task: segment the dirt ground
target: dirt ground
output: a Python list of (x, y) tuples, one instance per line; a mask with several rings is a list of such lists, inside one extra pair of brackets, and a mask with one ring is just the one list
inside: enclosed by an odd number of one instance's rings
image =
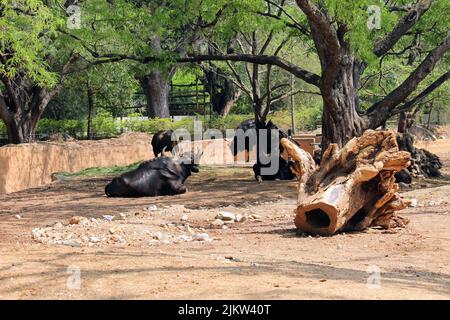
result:
[[(417, 182), (411, 190), (402, 190), (403, 196), (417, 199), (418, 205), (404, 210), (401, 215), (411, 220), (406, 229), (392, 230), (369, 229), (363, 232), (338, 234), (332, 237), (313, 237), (297, 233), (293, 224), (293, 211), (296, 201), (296, 182), (254, 182), (250, 168), (202, 168), (201, 172), (188, 179), (188, 193), (179, 196), (135, 199), (107, 199), (103, 190), (108, 177), (97, 177), (62, 181), (43, 187), (0, 196), (0, 299), (336, 299), (450, 299), (450, 179)], [(224, 211), (246, 217), (247, 221), (219, 225), (214, 217)], [(450, 173), (450, 140), (445, 140), (436, 151), (444, 160), (446, 174)], [(84, 216), (86, 224), (68, 225), (72, 216)], [(48, 230), (49, 236), (37, 242), (36, 231)], [(193, 240), (196, 236), (206, 234), (205, 242)], [(380, 282), (373, 282), (379, 270)]]

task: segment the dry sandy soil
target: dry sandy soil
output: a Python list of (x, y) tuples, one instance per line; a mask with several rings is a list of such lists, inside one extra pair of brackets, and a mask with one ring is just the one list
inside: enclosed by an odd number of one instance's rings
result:
[[(292, 222), (296, 199), (295, 182), (254, 182), (249, 168), (219, 169), (204, 168), (199, 174), (192, 176), (188, 182), (189, 193), (180, 196), (133, 199), (107, 199), (102, 192), (108, 177), (83, 178), (54, 183), (48, 186), (0, 196), (0, 299), (336, 299), (450, 299), (450, 180), (417, 182), (412, 190), (403, 190), (403, 196), (418, 199), (418, 206), (403, 210), (400, 214), (412, 221), (405, 229), (395, 230), (368, 229), (364, 232), (340, 234), (332, 237), (313, 237), (297, 233)], [(250, 217), (247, 221), (228, 224), (226, 228), (211, 224), (222, 210)], [(447, 175), (450, 167), (450, 140), (445, 140), (436, 151), (445, 161)], [(38, 242), (32, 236), (32, 230), (47, 230), (50, 236)], [(380, 270), (380, 286), (367, 286), (368, 281), (377, 275), (370, 270)], [(68, 225), (72, 216), (89, 217), (78, 225)], [(197, 235), (208, 234), (208, 241), (188, 241)], [(114, 215), (114, 221), (107, 221), (102, 215)], [(78, 269), (80, 273), (80, 282), (73, 281)]]

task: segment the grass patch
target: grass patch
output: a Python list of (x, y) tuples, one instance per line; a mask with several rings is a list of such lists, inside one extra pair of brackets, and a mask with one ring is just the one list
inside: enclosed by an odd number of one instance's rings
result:
[(136, 169), (142, 162), (139, 162), (126, 166), (100, 167), (96, 167), (88, 168), (78, 172), (74, 173), (61, 172), (55, 174), (60, 176), (69, 177), (87, 177), (109, 175), (119, 175), (128, 171)]

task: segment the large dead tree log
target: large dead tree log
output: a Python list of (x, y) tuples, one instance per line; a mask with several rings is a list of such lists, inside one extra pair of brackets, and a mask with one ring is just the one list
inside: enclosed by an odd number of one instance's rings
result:
[(296, 212), (295, 224), (298, 229), (308, 233), (324, 235), (332, 235), (339, 231), (358, 230), (373, 226), (380, 226), (387, 228), (398, 226), (404, 226), (408, 220), (395, 216), (395, 212), (404, 208), (408, 205), (409, 201), (402, 199), (397, 192), (399, 188), (395, 181), (395, 173), (409, 166), (411, 158), (409, 152), (399, 151), (396, 139), (396, 135), (392, 130), (382, 131), (367, 130), (361, 137), (351, 139), (343, 148), (339, 150), (337, 144), (330, 144), (324, 153), (320, 167), (316, 167), (313, 158), (303, 150), (285, 138), (281, 139), (281, 143), (295, 163), (295, 173), (299, 179), (298, 192), (298, 202)]

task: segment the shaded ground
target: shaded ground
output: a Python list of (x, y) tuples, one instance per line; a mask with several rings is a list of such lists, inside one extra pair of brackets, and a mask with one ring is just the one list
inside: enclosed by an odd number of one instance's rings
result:
[[(106, 199), (103, 190), (107, 177), (75, 179), (0, 197), (0, 299), (74, 298), (113, 299), (169, 299), (247, 298), (259, 299), (390, 298), (450, 299), (450, 186), (446, 181), (419, 182), (412, 191), (404, 192), (405, 196), (417, 198), (419, 206), (402, 211), (402, 215), (409, 218), (411, 222), (406, 229), (390, 231), (371, 229), (361, 233), (341, 234), (331, 237), (315, 237), (297, 235), (292, 223), (296, 197), (295, 182), (265, 182), (257, 185), (253, 180), (250, 168), (232, 169), (219, 169), (203, 168), (200, 174), (192, 176), (188, 182), (189, 193), (180, 196), (136, 199)], [(141, 228), (170, 233), (177, 233), (177, 227), (186, 228), (187, 224), (196, 231), (206, 233), (216, 240), (205, 242), (196, 241), (165, 244), (149, 245), (146, 238), (136, 243), (114, 244), (96, 244), (91, 247), (75, 247), (37, 243), (31, 236), (31, 229), (53, 224), (58, 221), (66, 225), (72, 216), (101, 217), (126, 213), (132, 217), (112, 223), (121, 224), (127, 230), (137, 230)], [(256, 214), (262, 217), (228, 225), (227, 229), (210, 225), (217, 213), (222, 210), (249, 215)], [(380, 288), (368, 288), (367, 283), (369, 275), (367, 269), (377, 267), (381, 274)], [(81, 284), (79, 289), (68, 286), (76, 267), (80, 270)], [(156, 205), (157, 210), (143, 213), (150, 205)], [(187, 221), (179, 222), (183, 215), (189, 216)], [(144, 237), (137, 232), (136, 237)]]

